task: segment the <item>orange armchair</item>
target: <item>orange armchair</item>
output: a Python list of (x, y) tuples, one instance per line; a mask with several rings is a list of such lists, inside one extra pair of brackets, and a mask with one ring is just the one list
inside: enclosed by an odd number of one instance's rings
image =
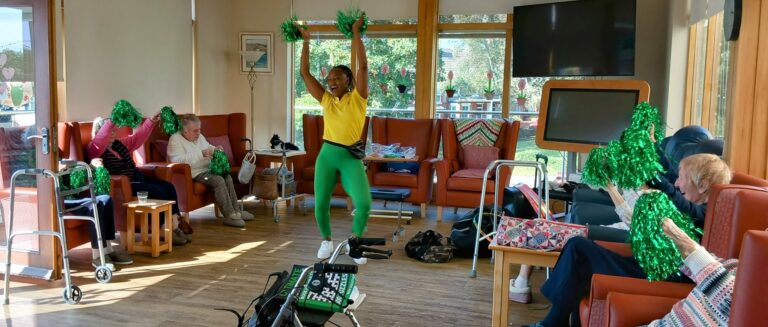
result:
[[(480, 195), (482, 187), (482, 177), (476, 178), (455, 177), (455, 173), (466, 168), (463, 156), (460, 155), (461, 147), (457, 138), (454, 122), (450, 119), (443, 119), (440, 123), (440, 130), (442, 135), (443, 153), (443, 158), (434, 165), (437, 173), (437, 182), (435, 202), (438, 206), (438, 221), (442, 221), (442, 211), (444, 206), (471, 208), (477, 207), (480, 203)], [(507, 121), (503, 124), (494, 147), (499, 148), (499, 159), (508, 160), (513, 160), (515, 156), (517, 141), (520, 125), (520, 121)], [(489, 178), (487, 185), (487, 193), (483, 203), (488, 204), (493, 203), (494, 179)], [(499, 180), (504, 187), (508, 184), (512, 171), (509, 167), (503, 167), (500, 172)], [(503, 194), (499, 193), (496, 200), (500, 203)]]
[[(304, 144), (306, 155), (293, 158), (295, 176), (297, 183), (297, 193), (314, 194), (314, 179), (315, 163), (321, 147), (323, 143), (323, 137), (324, 123), (323, 116), (317, 115), (304, 114), (302, 117), (304, 132)], [(347, 197), (340, 182), (337, 182), (332, 195), (342, 197)], [(367, 140), (369, 122), (370, 118), (366, 116), (361, 138), (363, 141)]]
[[(768, 204), (768, 190), (753, 186), (728, 184), (713, 186), (707, 208), (707, 213), (701, 245), (720, 258), (738, 258), (743, 234), (748, 230), (756, 229), (761, 230), (768, 227), (768, 217), (763, 213)], [(593, 278), (589, 297), (581, 301), (580, 314), (582, 326), (608, 326), (609, 319), (608, 296), (614, 293), (624, 293), (652, 296), (673, 297), (676, 301), (666, 301), (670, 306), (658, 309), (668, 313), (673, 304), (688, 294), (694, 285), (663, 282), (649, 282), (645, 280), (595, 274)], [(633, 312), (630, 316), (618, 318), (619, 311), (611, 309), (610, 321), (633, 322), (651, 317), (646, 323), (661, 317), (651, 312)], [(617, 296), (615, 304), (627, 299), (623, 296)], [(602, 244), (615, 245), (608, 242), (599, 242)], [(621, 254), (631, 255), (630, 251)]]
[[(145, 152), (141, 154), (146, 162), (153, 163), (161, 163), (170, 167), (169, 180), (173, 183), (178, 195), (179, 207), (182, 212), (189, 212), (214, 202), (214, 197), (204, 184), (194, 181), (189, 164), (175, 163), (168, 163), (167, 154), (167, 144), (169, 137), (162, 131), (162, 127), (159, 123), (144, 145)], [(232, 159), (230, 163), (232, 177), (235, 182), (235, 189), (239, 198), (249, 193), (248, 184), (239, 184), (237, 177), (242, 161), (247, 152), (245, 142), (240, 140), (246, 137), (246, 117), (244, 113), (233, 113), (224, 115), (204, 115), (198, 116), (201, 122), (201, 134), (213, 145), (223, 144), (226, 153), (231, 149)]]
[(407, 174), (382, 171), (384, 164), (376, 163), (369, 163), (367, 171), (371, 186), (401, 188), (410, 188), (411, 196), (404, 201), (420, 205), (422, 218), (426, 216), (427, 205), (431, 199), (432, 181), (433, 174), (432, 165), (437, 156), (440, 138), (439, 121), (432, 119), (404, 119), (381, 117), (371, 117), (372, 129), (372, 142), (385, 145), (398, 143), (402, 146), (415, 147), (418, 158), (420, 162), (418, 174)]

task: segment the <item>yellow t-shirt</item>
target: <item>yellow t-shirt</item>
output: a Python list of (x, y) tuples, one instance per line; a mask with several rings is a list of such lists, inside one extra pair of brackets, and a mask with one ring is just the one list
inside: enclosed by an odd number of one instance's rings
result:
[(324, 123), (323, 139), (343, 145), (352, 145), (360, 139), (365, 120), (365, 116), (367, 105), (367, 99), (362, 98), (355, 88), (352, 91), (347, 93), (339, 99), (333, 96), (330, 92), (326, 91), (323, 96), (321, 103), (323, 109)]

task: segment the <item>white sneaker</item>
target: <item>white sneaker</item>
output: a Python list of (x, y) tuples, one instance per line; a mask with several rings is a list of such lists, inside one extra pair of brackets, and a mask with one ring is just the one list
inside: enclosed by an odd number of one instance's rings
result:
[(317, 253), (318, 260), (319, 259), (325, 259), (329, 258), (332, 254), (334, 250), (334, 246), (333, 241), (331, 241), (323, 240), (319, 249)]
[[(367, 263), (367, 258), (362, 257), (360, 258), (353, 258), (352, 256), (353, 261), (357, 264), (359, 265), (363, 265)], [(347, 244), (341, 254), (348, 254), (350, 251), (350, 246)]]

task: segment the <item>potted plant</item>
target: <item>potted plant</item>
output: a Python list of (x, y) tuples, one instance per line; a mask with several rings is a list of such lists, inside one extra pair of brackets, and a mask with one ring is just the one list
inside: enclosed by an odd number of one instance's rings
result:
[(487, 86), (483, 89), (485, 97), (488, 100), (492, 100), (494, 96), (495, 91), (492, 86), (493, 73), (489, 68), (486, 75), (488, 82)]
[(410, 78), (408, 72), (405, 67), (402, 67), (400, 71), (400, 76), (397, 81), (397, 85), (398, 91), (402, 94), (406, 92), (409, 84), (410, 84)]
[(449, 98), (453, 97), (456, 91), (456, 89), (452, 84), (452, 80), (454, 76), (453, 72), (454, 71), (450, 70), (447, 75), (448, 80), (449, 82), (445, 89), (446, 93), (446, 94)]
[(516, 94), (516, 98), (518, 106), (524, 107), (526, 103), (528, 96), (526, 92), (525, 91), (526, 83), (525, 79), (520, 79), (517, 84), (518, 90)]
[(383, 64), (377, 77), (379, 84), (379, 86), (383, 94), (386, 94), (388, 90), (389, 72), (389, 68), (387, 64), (385, 64), (387, 63)]

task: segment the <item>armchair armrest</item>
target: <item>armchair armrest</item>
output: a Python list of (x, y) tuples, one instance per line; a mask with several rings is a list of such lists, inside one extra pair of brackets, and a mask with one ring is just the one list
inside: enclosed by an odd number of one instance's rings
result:
[(610, 292), (607, 298), (607, 309), (605, 315), (605, 321), (608, 326), (636, 326), (648, 324), (654, 320), (662, 318), (671, 311), (674, 304), (680, 301), (681, 299), (668, 297), (630, 294), (615, 292)]
[(632, 252), (631, 245), (628, 243), (611, 242), (603, 241), (595, 241), (595, 243), (619, 255), (627, 257), (632, 256)]
[(133, 196), (131, 190), (130, 181), (127, 176), (123, 175), (110, 175), (110, 184), (111, 190), (110, 195), (114, 200), (116, 205), (118, 204), (117, 201), (120, 201), (119, 204), (132, 201)]
[(643, 279), (596, 274), (593, 275), (590, 296), (593, 299), (606, 299), (609, 292), (618, 292), (632, 294), (671, 297), (681, 299), (687, 296), (691, 291), (695, 285), (691, 283), (682, 283), (659, 281), (650, 282)]
[(437, 175), (439, 180), (443, 179), (447, 179), (453, 173), (454, 169), (454, 163), (450, 160), (444, 159), (442, 160), (437, 160), (434, 164)]

